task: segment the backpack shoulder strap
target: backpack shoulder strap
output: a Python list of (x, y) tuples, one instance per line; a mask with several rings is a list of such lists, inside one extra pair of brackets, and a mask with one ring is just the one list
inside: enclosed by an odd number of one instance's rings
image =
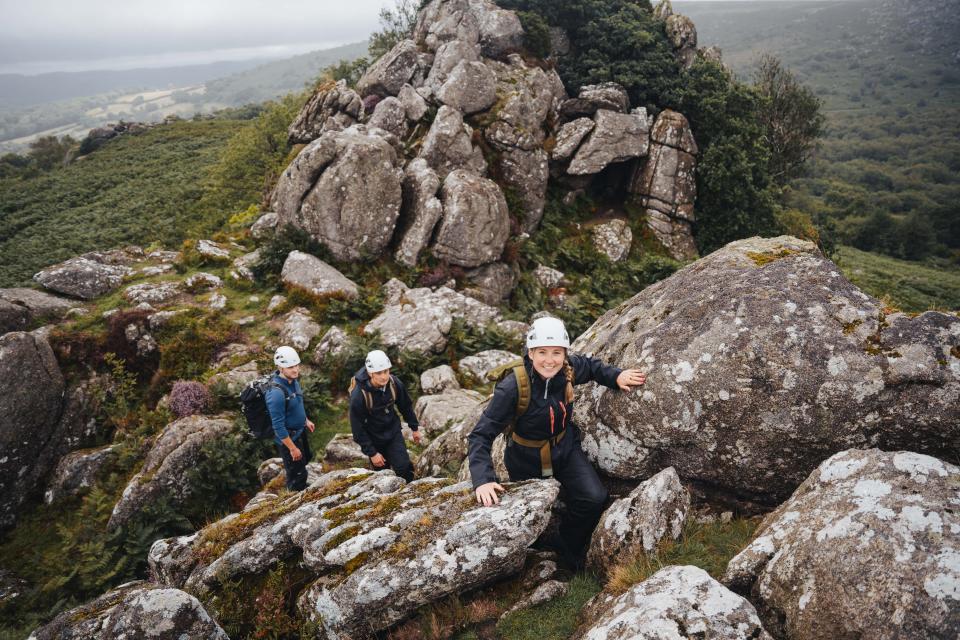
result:
[(284, 397), (284, 401), (285, 405), (289, 402), (290, 396), (284, 386), (276, 382), (271, 379), (268, 379), (265, 384), (264, 399), (266, 391), (271, 388), (276, 388), (280, 390)]
[(397, 391), (396, 387), (395, 376), (391, 373), (389, 380), (389, 386), (392, 397), (393, 402), (395, 403), (397, 398)]
[(517, 385), (517, 396), (514, 417), (504, 430), (505, 437), (510, 438), (515, 428), (517, 420), (520, 416), (524, 414), (529, 406), (531, 395), (531, 389), (530, 380), (522, 361), (511, 363), (513, 365), (508, 371), (513, 373), (515, 377)]

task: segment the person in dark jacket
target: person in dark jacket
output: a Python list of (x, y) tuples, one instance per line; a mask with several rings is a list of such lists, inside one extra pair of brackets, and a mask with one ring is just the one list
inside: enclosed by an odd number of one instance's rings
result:
[(271, 385), (263, 395), (271, 419), (274, 432), (274, 438), (284, 464), (287, 488), (292, 491), (301, 491), (306, 488), (307, 480), (306, 464), (313, 459), (306, 431), (314, 432), (315, 426), (306, 416), (302, 391), (298, 380), (300, 372), (300, 360), (296, 351), (290, 346), (281, 346), (275, 352), (274, 361), (278, 369), (271, 378)]
[(379, 349), (368, 353), (364, 366), (355, 374), (356, 384), (351, 392), (349, 414), (353, 438), (376, 469), (390, 467), (396, 474), (409, 482), (413, 480), (413, 467), (406, 448), (397, 411), (402, 414), (411, 430), (414, 442), (420, 443), (419, 423), (413, 409), (413, 403), (403, 383), (390, 373), (391, 363), (387, 355)]
[(568, 353), (569, 339), (561, 320), (545, 316), (534, 321), (527, 335), (524, 363), (530, 388), (529, 404), (522, 415), (516, 416), (519, 389), (516, 373), (510, 373), (496, 385), (493, 396), (468, 438), (468, 456), (472, 480), (478, 502), (486, 507), (499, 503), (498, 493), (505, 490), (497, 481), (491, 457), (492, 441), (516, 419), (505, 453), (505, 462), (511, 481), (553, 476), (564, 489), (568, 511), (560, 526), (560, 540), (555, 543), (564, 561), (576, 567), (608, 497), (608, 493), (581, 447), (579, 430), (573, 422), (573, 386), (594, 381), (609, 388), (629, 391), (645, 382), (645, 375), (637, 369), (622, 370), (589, 357)]

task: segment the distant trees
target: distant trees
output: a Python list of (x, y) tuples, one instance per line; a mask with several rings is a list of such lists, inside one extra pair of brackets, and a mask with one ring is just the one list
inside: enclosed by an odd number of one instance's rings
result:
[(394, 7), (383, 7), (379, 14), (381, 29), (371, 35), (368, 50), (370, 61), (375, 60), (387, 52), (399, 42), (410, 35), (421, 3), (417, 0), (394, 0)]

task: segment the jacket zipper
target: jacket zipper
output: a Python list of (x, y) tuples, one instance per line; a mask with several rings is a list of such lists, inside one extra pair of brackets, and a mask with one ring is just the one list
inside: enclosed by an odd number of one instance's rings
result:
[(562, 426), (565, 430), (567, 419), (567, 411), (564, 402), (560, 401), (559, 405), (562, 411), (563, 417), (561, 423)]
[(551, 435), (554, 434), (555, 428), (554, 424), (555, 418), (554, 410), (552, 406), (549, 409), (550, 427), (550, 431)]

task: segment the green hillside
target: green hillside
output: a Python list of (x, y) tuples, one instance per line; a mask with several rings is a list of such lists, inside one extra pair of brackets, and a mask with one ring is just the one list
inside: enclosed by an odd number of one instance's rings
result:
[(725, 60), (739, 75), (749, 75), (759, 54), (773, 53), (823, 100), (828, 130), (807, 177), (794, 182), (787, 202), (811, 214), (835, 240), (899, 257), (920, 258), (936, 253), (957, 259), (960, 249), (960, 75), (955, 53), (960, 49), (960, 12), (947, 0), (924, 0), (908, 3), (901, 0), (878, 2), (856, 0), (848, 2), (676, 2), (676, 9), (695, 20), (701, 46), (719, 45)]

